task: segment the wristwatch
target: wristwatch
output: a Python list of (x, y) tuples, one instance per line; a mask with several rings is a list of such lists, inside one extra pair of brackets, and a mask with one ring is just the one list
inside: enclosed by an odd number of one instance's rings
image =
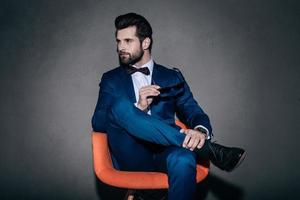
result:
[(205, 129), (201, 127), (198, 127), (195, 129), (206, 135), (206, 139), (207, 137), (208, 139), (207, 130), (205, 130)]
[(197, 127), (196, 129), (201, 132), (207, 134), (207, 132), (204, 128), (200, 127)]

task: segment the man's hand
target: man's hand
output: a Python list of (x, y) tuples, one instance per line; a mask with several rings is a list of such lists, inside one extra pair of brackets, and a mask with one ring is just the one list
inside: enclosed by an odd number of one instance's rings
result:
[(139, 99), (137, 103), (137, 108), (138, 108), (143, 111), (145, 111), (149, 106), (152, 102), (153, 101), (153, 97), (158, 96), (160, 93), (158, 89), (161, 88), (157, 85), (148, 85), (150, 86), (145, 86), (140, 88), (139, 93)]
[(201, 132), (197, 130), (189, 129), (183, 130), (185, 129), (181, 129), (180, 132), (186, 134), (186, 136), (183, 143), (183, 147), (188, 149), (192, 151), (196, 148), (200, 149), (204, 145), (206, 138), (206, 134)]

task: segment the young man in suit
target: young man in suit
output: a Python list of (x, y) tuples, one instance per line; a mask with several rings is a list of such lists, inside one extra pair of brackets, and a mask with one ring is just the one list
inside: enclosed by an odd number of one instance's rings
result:
[[(227, 147), (211, 142), (212, 130), (208, 116), (203, 111), (193, 97), (188, 85), (179, 71), (170, 69), (155, 63), (151, 56), (151, 48), (153, 43), (152, 34), (152, 29), (149, 23), (143, 16), (133, 13), (129, 13), (117, 17), (115, 21), (116, 30), (115, 34), (120, 66), (103, 74), (100, 84), (99, 97), (92, 120), (93, 131), (106, 132), (108, 135), (108, 139), (112, 154), (120, 170), (137, 171), (160, 171), (168, 173), (169, 181), (168, 199), (178, 200), (194, 199), (196, 184), (196, 156), (208, 159), (216, 166), (223, 170), (231, 171), (239, 165), (244, 158), (245, 152), (242, 148)], [(184, 131), (175, 125), (175, 113), (181, 121), (191, 128)]]

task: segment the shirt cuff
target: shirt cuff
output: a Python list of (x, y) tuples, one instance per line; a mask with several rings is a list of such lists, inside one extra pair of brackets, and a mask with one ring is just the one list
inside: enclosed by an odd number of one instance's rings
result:
[(202, 128), (206, 131), (207, 139), (206, 137), (207, 140), (211, 139), (211, 135), (208, 129), (205, 127), (201, 125), (198, 125), (193, 129)]
[[(150, 115), (151, 115), (151, 110), (148, 108), (143, 111), (145, 112)], [(137, 104), (139, 102), (135, 102), (137, 103), (134, 103), (134, 106), (138, 108), (139, 109), (137, 106)]]

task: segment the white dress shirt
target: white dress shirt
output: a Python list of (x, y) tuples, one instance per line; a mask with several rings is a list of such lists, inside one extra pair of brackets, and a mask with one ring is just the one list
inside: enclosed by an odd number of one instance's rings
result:
[[(152, 75), (154, 63), (153, 59), (149, 59), (151, 60), (140, 67), (138, 68), (148, 67), (150, 74), (148, 75), (146, 75), (140, 72), (136, 72), (132, 74), (131, 75), (133, 83), (136, 100), (136, 102), (138, 101), (139, 97), (139, 92), (140, 88), (149, 85), (151, 85), (152, 77)], [(133, 67), (137, 67), (133, 65)]]

